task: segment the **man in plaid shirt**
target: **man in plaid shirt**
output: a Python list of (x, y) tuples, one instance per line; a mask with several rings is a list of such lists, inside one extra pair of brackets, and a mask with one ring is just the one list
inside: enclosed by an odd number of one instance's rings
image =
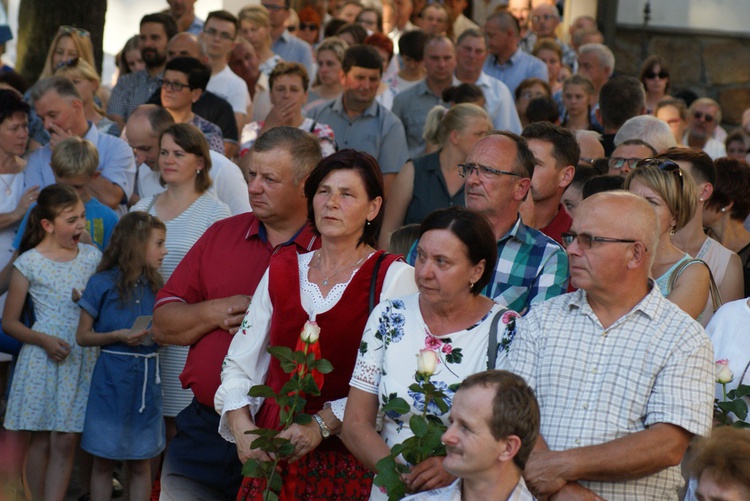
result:
[(663, 296), (649, 276), (660, 227), (655, 211), (647, 201), (630, 193), (618, 191), (594, 195), (579, 205), (570, 232), (562, 234), (570, 261), (572, 285), (580, 290), (553, 299), (534, 308), (518, 324), (518, 330), (509, 351), (506, 368), (524, 378), (535, 391), (541, 409), (541, 436), (523, 474), (533, 493), (543, 498), (558, 493), (567, 499), (648, 500), (676, 500), (683, 480), (678, 467), (693, 435), (707, 435), (711, 429), (714, 386), (713, 346), (699, 324)]

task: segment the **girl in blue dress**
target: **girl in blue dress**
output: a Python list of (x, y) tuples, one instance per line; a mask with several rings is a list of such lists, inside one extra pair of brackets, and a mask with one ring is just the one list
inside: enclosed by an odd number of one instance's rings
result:
[[(86, 225), (84, 204), (71, 186), (51, 185), (42, 190), (32, 211), (19, 250), (20, 254), (11, 273), (9, 290), (2, 319), (4, 331), (23, 343), (18, 359), (12, 384), (4, 423), (6, 429), (30, 431), (30, 440), (25, 475), (32, 499), (62, 500), (67, 489), (73, 465), (75, 449), (83, 427), (91, 376), (96, 359), (96, 350), (75, 345), (75, 334), (79, 313), (74, 301), (94, 271), (101, 256), (99, 249), (79, 242)], [(30, 329), (20, 321), (28, 295), (33, 303), (36, 319)]]
[(109, 246), (105, 250), (96, 274), (90, 278), (79, 304), (81, 309), (76, 338), (80, 346), (102, 346), (93, 376), (80, 447), (94, 456), (90, 493), (92, 500), (111, 500), (114, 461), (124, 461), (128, 468), (128, 490), (131, 499), (148, 499), (151, 488), (150, 459), (160, 454), (165, 446), (165, 430), (162, 415), (162, 392), (159, 376), (157, 347), (152, 340), (149, 329), (132, 329), (137, 317), (152, 315), (156, 293), (163, 281), (158, 271), (166, 254), (166, 227), (159, 219), (144, 212), (132, 212), (125, 215), (115, 227)]

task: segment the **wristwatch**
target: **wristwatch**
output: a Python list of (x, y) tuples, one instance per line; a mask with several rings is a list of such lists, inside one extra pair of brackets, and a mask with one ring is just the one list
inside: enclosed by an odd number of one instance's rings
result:
[(321, 417), (317, 414), (313, 414), (312, 418), (313, 417), (317, 423), (320, 429), (321, 436), (325, 439), (329, 437), (331, 433), (330, 430)]

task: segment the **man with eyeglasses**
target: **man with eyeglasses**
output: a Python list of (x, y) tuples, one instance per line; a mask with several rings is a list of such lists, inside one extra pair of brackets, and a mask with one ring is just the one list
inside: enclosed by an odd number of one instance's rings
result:
[(272, 51), (286, 61), (291, 62), (297, 62), (304, 65), (309, 75), (315, 75), (315, 69), (312, 48), (309, 44), (291, 34), (287, 28), (286, 23), (290, 15), (291, 4), (290, 0), (262, 0), (261, 4), (268, 10), (271, 29), (270, 30), (272, 41)]
[(716, 129), (722, 118), (721, 108), (717, 102), (709, 98), (699, 98), (692, 103), (689, 109), (687, 129), (682, 141), (685, 145), (705, 151), (712, 159), (714, 159), (726, 156), (725, 144), (713, 138)]
[(518, 323), (517, 332), (502, 367), (521, 376), (535, 391), (541, 410), (541, 435), (523, 473), (532, 492), (541, 499), (556, 494), (565, 499), (595, 499), (594, 495), (612, 501), (644, 499), (676, 500), (683, 482), (679, 466), (693, 435), (707, 436), (711, 430), (714, 389), (714, 369), (712, 343), (699, 324), (663, 296), (649, 276), (660, 229), (655, 210), (646, 200), (624, 190), (594, 194), (579, 205), (570, 232), (563, 235), (570, 261), (571, 281), (579, 290), (537, 305)]
[(625, 141), (616, 148), (607, 160), (608, 170), (608, 175), (618, 175), (625, 177), (634, 169), (637, 162), (642, 159), (654, 157), (658, 152), (652, 146), (640, 139), (631, 139)]
[(155, 13), (144, 16), (141, 20), (140, 25), (139, 44), (141, 55), (146, 67), (146, 69), (118, 77), (117, 85), (113, 88), (107, 109), (107, 116), (118, 124), (121, 131), (125, 126), (125, 122), (131, 113), (140, 105), (146, 103), (153, 94), (159, 90), (162, 76), (167, 59), (167, 42), (178, 33), (177, 24), (167, 13)]
[(494, 230), (498, 248), (498, 258), (492, 279), (482, 293), (506, 307), (519, 312), (525, 312), (534, 305), (564, 293), (568, 284), (568, 259), (562, 248), (548, 236), (524, 224), (519, 214), (519, 207), (529, 192), (535, 167), (534, 155), (524, 138), (506, 131), (495, 131), (477, 142), (469, 154), (465, 164), (459, 165), (460, 174), (465, 178), (466, 206), (486, 216)]
[(238, 19), (228, 11), (220, 10), (209, 13), (200, 37), (205, 46), (205, 50), (211, 70), (211, 76), (206, 90), (228, 101), (232, 107), (237, 124), (237, 128), (240, 132), (252, 114), (252, 105), (246, 82), (234, 73), (228, 65), (229, 55), (234, 47), (239, 25)]

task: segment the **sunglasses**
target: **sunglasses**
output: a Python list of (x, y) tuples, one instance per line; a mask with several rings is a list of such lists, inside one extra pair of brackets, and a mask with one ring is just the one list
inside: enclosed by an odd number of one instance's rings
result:
[(72, 26), (67, 25), (63, 25), (58, 28), (58, 33), (71, 34), (76, 34), (82, 37), (90, 37), (90, 32), (84, 29), (79, 28)]
[(704, 119), (706, 123), (711, 123), (713, 122), (715, 117), (713, 115), (699, 111), (695, 111), (693, 114), (693, 117), (698, 120)]
[(644, 167), (655, 167), (664, 172), (677, 175), (680, 185), (681, 191), (684, 186), (683, 174), (681, 169), (678, 164), (670, 160), (647, 158), (637, 162), (635, 166), (636, 169)]
[(319, 27), (318, 25), (314, 23), (310, 23), (300, 22), (299, 27), (300, 31), (305, 31), (307, 30), (312, 31), (316, 31), (320, 28)]
[(62, 61), (55, 65), (54, 70), (56, 71), (62, 68), (67, 67), (77, 67), (77, 65), (79, 61), (79, 57), (75, 57), (71, 59), (66, 61)]
[(661, 71), (657, 73), (653, 71), (649, 71), (644, 74), (645, 78), (648, 79), (653, 79), (658, 77), (660, 79), (667, 79), (669, 76), (668, 72), (661, 70)]

